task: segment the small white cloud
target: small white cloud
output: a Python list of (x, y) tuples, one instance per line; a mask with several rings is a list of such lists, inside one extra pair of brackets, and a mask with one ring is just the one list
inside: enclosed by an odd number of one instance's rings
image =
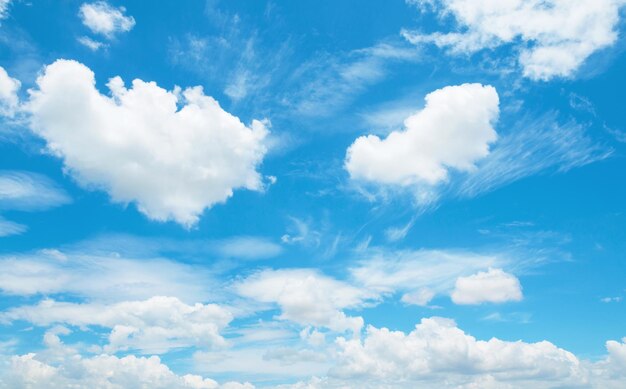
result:
[(189, 227), (195, 224), (204, 210), (231, 197), (235, 189), (263, 190), (263, 182), (257, 170), (267, 150), (263, 142), (268, 132), (264, 123), (254, 120), (249, 128), (236, 117), (223, 110), (217, 101), (204, 94), (201, 87), (170, 91), (160, 88), (156, 83), (134, 80), (130, 89), (126, 89), (120, 77), (113, 77), (108, 84), (112, 97), (102, 95), (95, 87), (95, 76), (89, 68), (75, 61), (59, 60), (46, 67), (37, 81), (37, 88), (31, 90), (26, 110), (30, 115), (31, 129), (47, 141), (48, 152), (63, 159), (67, 171), (84, 187), (102, 189), (108, 192), (114, 202), (123, 203), (136, 202), (140, 211), (152, 219), (161, 221), (172, 220)]
[(10, 4), (11, 4), (12, 0), (0, 0), (0, 20), (5, 19), (8, 17), (8, 12)]
[(430, 187), (448, 181), (448, 170), (469, 171), (475, 168), (475, 162), (489, 154), (489, 146), (498, 138), (493, 126), (498, 117), (499, 111), (499, 97), (494, 87), (477, 84), (464, 84), (459, 86), (449, 86), (435, 91), (427, 95), (425, 108), (404, 120), (405, 130), (392, 132), (384, 140), (375, 135), (361, 136), (347, 150), (345, 165), (352, 179), (381, 184), (415, 188), (420, 198)]
[[(10, 117), (14, 116), (18, 109), (19, 103), (19, 98), (17, 94), (21, 86), (20, 81), (10, 77), (4, 68), (0, 66), (0, 116), (5, 116)], [(0, 9), (0, 15), (1, 13), (1, 7)]]
[(372, 248), (361, 254), (368, 257), (349, 270), (353, 284), (358, 285), (367, 290), (384, 295), (391, 295), (397, 292), (403, 293), (401, 300), (406, 304), (426, 305), (437, 295), (448, 294), (453, 288), (457, 278), (467, 275), (492, 266), (502, 266), (510, 262), (508, 255), (504, 253), (491, 255), (470, 252), (438, 250), (394, 251), (389, 251), (382, 249)]
[(606, 303), (620, 302), (622, 301), (622, 297), (607, 297), (599, 299), (601, 302)]
[(506, 273), (503, 270), (490, 268), (487, 272), (479, 272), (473, 275), (465, 277), (459, 277), (455, 283), (455, 287), (451, 294), (452, 301), (457, 304), (480, 304), (485, 302), (496, 303), (501, 303), (511, 301), (519, 301), (523, 298), (521, 285), (519, 281), (514, 275)]
[(82, 4), (79, 10), (79, 15), (83, 24), (89, 28), (93, 33), (100, 34), (110, 39), (117, 33), (126, 32), (130, 31), (135, 26), (135, 19), (131, 16), (125, 16), (125, 7), (114, 7), (110, 5), (105, 1), (98, 1), (93, 3), (86, 3)]
[(77, 39), (79, 43), (86, 47), (92, 51), (97, 51), (101, 48), (105, 47), (107, 46), (103, 42), (97, 41), (93, 39), (86, 36), (82, 36)]
[(241, 237), (236, 237), (218, 242), (217, 245), (217, 251), (222, 255), (230, 258), (251, 259), (264, 259), (274, 257), (278, 255), (282, 252), (282, 247), (279, 245), (269, 240), (257, 237), (251, 237), (243, 236)]
[(267, 270), (256, 273), (235, 285), (235, 290), (242, 296), (261, 302), (280, 305), (281, 311), (280, 319), (289, 320), (304, 325), (309, 325), (328, 328), (338, 332), (351, 331), (355, 334), (359, 332), (363, 324), (363, 318), (347, 316), (341, 309), (356, 308), (363, 305), (372, 295), (363, 290), (321, 274), (314, 270), (306, 269), (294, 269), (292, 270)]
[(24, 233), (28, 228), (24, 225), (10, 221), (0, 217), (0, 237), (4, 237), (8, 236), (17, 235)]
[(536, 80), (548, 80), (554, 77), (568, 77), (578, 70), (585, 60), (594, 53), (614, 44), (618, 37), (617, 27), (620, 9), (626, 2), (622, 0), (566, 0), (524, 1), (520, 0), (504, 1), (482, 0), (408, 0), (408, 2), (422, 6), (429, 5), (439, 10), (442, 16), (453, 15), (463, 32), (425, 34), (413, 31), (402, 31), (405, 38), (415, 44), (431, 43), (441, 47), (449, 48), (452, 54), (470, 54), (483, 49), (491, 49), (505, 45), (514, 45), (519, 55), (518, 60), (523, 69), (524, 76)]
[(72, 201), (66, 192), (50, 179), (42, 175), (36, 173), (21, 171), (0, 171), (0, 209), (6, 209), (26, 211), (40, 211), (70, 203)]
[(435, 292), (430, 289), (425, 287), (408, 293), (402, 294), (401, 301), (407, 304), (422, 306), (427, 306), (431, 300), (435, 297)]

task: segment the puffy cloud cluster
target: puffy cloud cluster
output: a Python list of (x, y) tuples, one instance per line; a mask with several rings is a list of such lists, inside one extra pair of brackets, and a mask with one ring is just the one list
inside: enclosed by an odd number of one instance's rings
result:
[(135, 26), (135, 19), (131, 16), (125, 15), (125, 7), (113, 7), (105, 1), (98, 1), (91, 3), (86, 3), (82, 4), (79, 10), (79, 16), (83, 24), (87, 27), (94, 33), (100, 34), (110, 38), (117, 33), (130, 31)]
[[(375, 135), (361, 136), (348, 148), (345, 162), (345, 166), (352, 179), (375, 183), (407, 187), (428, 188), (444, 182), (448, 179), (449, 170), (470, 171), (475, 168), (475, 163), (489, 154), (489, 146), (498, 138), (493, 126), (499, 116), (499, 97), (494, 87), (477, 84), (464, 84), (457, 86), (448, 86), (430, 93), (425, 98), (426, 104), (424, 109), (408, 117), (404, 122), (404, 129), (400, 131), (393, 131), (384, 140)], [(423, 197), (428, 190), (417, 194)]]
[(519, 382), (524, 380), (557, 381), (561, 383), (580, 384), (585, 383), (586, 377), (585, 371), (580, 362), (574, 355), (546, 341), (536, 343), (508, 342), (493, 338), (488, 341), (482, 341), (466, 334), (451, 320), (433, 317), (424, 319), (408, 334), (383, 328), (368, 327), (364, 340), (354, 339), (348, 341), (340, 337), (337, 341), (340, 349), (338, 365), (331, 371), (331, 375), (342, 378), (376, 380), (389, 383), (410, 381), (417, 382), (437, 379), (444, 387), (458, 379), (467, 382), (468, 378), (488, 374), (497, 381)]
[(176, 298), (156, 296), (144, 301), (128, 301), (107, 305), (96, 303), (70, 303), (45, 300), (34, 306), (15, 307), (0, 315), (0, 321), (10, 322), (18, 320), (24, 320), (39, 326), (49, 326), (55, 324), (66, 324), (83, 328), (89, 326), (97, 326), (111, 329), (108, 339), (110, 343), (103, 349), (107, 352), (116, 352), (122, 350), (138, 350), (144, 353), (164, 353), (174, 348), (198, 346), (213, 347), (221, 347), (227, 345), (225, 340), (219, 333), (232, 319), (232, 314), (223, 307), (213, 304), (203, 304), (187, 305)]
[(264, 303), (277, 304), (281, 309), (280, 319), (290, 320), (305, 325), (325, 327), (337, 332), (350, 331), (357, 334), (363, 326), (363, 319), (359, 317), (349, 317), (341, 310), (348, 308), (358, 308), (373, 295), (364, 290), (321, 274), (315, 270), (305, 269), (294, 269), (292, 270), (267, 270), (254, 274), (237, 284), (235, 288), (240, 295)]
[(507, 1), (491, 0), (406, 0), (410, 3), (425, 6), (429, 5), (438, 8), (442, 15), (453, 15), (462, 31), (458, 32), (426, 34), (420, 32), (404, 31), (404, 36), (414, 44), (429, 43), (448, 48), (455, 54), (473, 53), (486, 48), (493, 48), (507, 44), (516, 45), (524, 76), (537, 80), (546, 80), (559, 76), (564, 77), (571, 76), (583, 63), (592, 54), (615, 43), (618, 36), (616, 28), (619, 22), (619, 10), (626, 2), (622, 0), (512, 0)]
[(126, 88), (120, 77), (113, 77), (108, 83), (112, 96), (103, 95), (96, 89), (94, 74), (89, 68), (75, 61), (58, 60), (46, 68), (37, 81), (37, 88), (30, 90), (30, 98), (25, 107), (30, 116), (31, 129), (46, 141), (49, 152), (63, 159), (66, 169), (82, 186), (107, 190), (113, 201), (123, 203), (136, 202), (140, 211), (152, 219), (161, 221), (173, 220), (186, 226), (194, 225), (203, 211), (217, 203), (225, 202), (238, 187), (262, 191), (263, 183), (257, 169), (266, 152), (264, 140), (268, 132), (264, 124), (255, 120), (248, 128), (236, 117), (223, 110), (214, 98), (204, 95), (201, 87), (169, 91), (161, 88), (153, 82), (134, 80), (130, 89)]
[(490, 268), (487, 272), (479, 272), (473, 275), (465, 277), (459, 277), (455, 283), (455, 287), (451, 295), (452, 301), (458, 304), (479, 304), (484, 302), (499, 303), (510, 301), (519, 301), (523, 298), (521, 285), (519, 281), (514, 275), (507, 273), (500, 269), (494, 269)]
[(97, 388), (117, 389), (130, 388), (196, 389), (254, 389), (254, 385), (247, 383), (229, 382), (222, 385), (213, 380), (190, 374), (178, 375), (173, 372), (156, 356), (146, 357), (138, 357), (130, 355), (121, 358), (113, 355), (102, 354), (91, 357), (84, 357), (62, 343), (57, 334), (49, 332), (46, 336), (46, 343), (50, 346), (39, 355), (33, 353), (14, 356), (2, 362), (9, 365), (0, 375), (0, 386), (17, 388), (26, 387), (34, 389), (55, 388), (76, 388), (80, 389)]

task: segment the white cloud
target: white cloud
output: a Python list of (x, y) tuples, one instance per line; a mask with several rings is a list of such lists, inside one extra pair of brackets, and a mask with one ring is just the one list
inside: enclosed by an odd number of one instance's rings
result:
[(408, 117), (404, 123), (405, 129), (401, 131), (393, 131), (384, 140), (375, 135), (361, 136), (348, 148), (345, 165), (352, 179), (403, 187), (414, 187), (421, 193), (420, 187), (431, 187), (448, 180), (448, 170), (469, 171), (475, 169), (475, 162), (488, 155), (490, 145), (498, 137), (492, 126), (498, 118), (499, 110), (499, 97), (494, 87), (477, 84), (464, 84), (459, 86), (449, 86), (435, 91), (427, 95), (424, 109)]
[(516, 46), (515, 51), (519, 53), (518, 60), (523, 69), (524, 76), (536, 80), (548, 80), (554, 77), (567, 77), (573, 75), (588, 57), (597, 51), (613, 45), (618, 38), (617, 27), (619, 20), (619, 9), (626, 3), (622, 0), (511, 0), (507, 1), (487, 0), (408, 0), (409, 3), (434, 6), (443, 16), (453, 15), (462, 32), (424, 34), (420, 32), (403, 31), (404, 37), (414, 44), (432, 43), (440, 47), (446, 47), (454, 54), (470, 54), (483, 49), (495, 48), (502, 45), (511, 44)]
[(67, 193), (50, 179), (40, 174), (22, 171), (0, 171), (0, 209), (6, 209), (28, 211), (40, 211), (59, 206), (69, 203), (71, 200)]
[(8, 365), (0, 375), (0, 385), (8, 387), (26, 387), (34, 389), (55, 388), (102, 388), (113, 389), (136, 388), (189, 389), (255, 389), (252, 384), (247, 383), (229, 382), (220, 386), (216, 381), (191, 374), (177, 375), (168, 368), (157, 356), (145, 357), (138, 357), (130, 355), (121, 358), (111, 355), (103, 354), (90, 357), (83, 357), (70, 348), (63, 345), (57, 335), (53, 333), (47, 333), (48, 345), (56, 357), (51, 361), (46, 360), (46, 353), (36, 354), (32, 353), (14, 356), (5, 361)]
[(24, 225), (10, 221), (0, 217), (0, 237), (4, 237), (14, 235), (18, 235), (24, 233), (28, 228)]
[(519, 281), (514, 275), (506, 273), (500, 269), (495, 269), (491, 268), (485, 272), (481, 272), (465, 277), (460, 277), (456, 280), (455, 287), (451, 295), (452, 301), (458, 304), (479, 304), (484, 302), (501, 303), (511, 301), (519, 301), (523, 298), (521, 285)]
[(363, 254), (367, 258), (359, 261), (356, 266), (349, 269), (353, 283), (373, 292), (388, 295), (398, 292), (402, 293), (401, 301), (408, 304), (426, 305), (437, 295), (447, 294), (453, 289), (456, 279), (490, 267), (510, 265), (512, 261), (507, 253), (493, 254), (482, 254), (470, 252), (436, 250), (398, 251), (389, 252), (380, 249), (371, 249)]
[(94, 33), (103, 35), (109, 39), (118, 33), (131, 31), (135, 24), (134, 17), (125, 15), (126, 10), (123, 6), (117, 8), (110, 5), (105, 1), (98, 1), (93, 3), (86, 3), (82, 4), (79, 10), (79, 16), (83, 24), (89, 28)]
[(174, 296), (186, 302), (206, 301), (210, 298), (215, 298), (220, 294), (215, 292), (212, 277), (205, 270), (189, 265), (164, 259), (141, 259), (123, 258), (116, 254), (108, 255), (87, 255), (80, 253), (63, 253), (57, 250), (50, 249), (28, 255), (6, 255), (0, 258), (0, 268), (5, 269), (0, 274), (0, 290), (6, 294), (28, 296), (39, 294), (51, 295), (67, 294), (93, 301), (115, 302), (119, 301), (147, 299), (156, 295)]
[(289, 270), (265, 270), (252, 275), (235, 285), (235, 290), (242, 296), (264, 303), (278, 304), (281, 309), (280, 319), (293, 321), (300, 324), (325, 327), (337, 332), (350, 331), (357, 334), (363, 325), (363, 319), (359, 317), (349, 317), (341, 310), (347, 308), (356, 308), (362, 306), (365, 301), (373, 296), (365, 291), (329, 277), (310, 269), (291, 269)]
[(337, 342), (339, 349), (338, 365), (331, 371), (331, 376), (356, 380), (372, 380), (389, 384), (405, 382), (415, 382), (433, 383), (434, 379), (440, 387), (455, 387), (489, 373), (498, 382), (510, 382), (521, 387), (533, 387), (524, 385), (524, 380), (532, 380), (576, 384), (585, 384), (585, 373), (578, 359), (572, 354), (546, 341), (536, 343), (508, 342), (493, 338), (488, 341), (482, 341), (464, 333), (452, 320), (434, 317), (423, 319), (408, 335), (402, 332), (369, 326), (363, 340), (338, 338)]
[(292, 86), (289, 92), (283, 99), (288, 107), (305, 117), (322, 117), (331, 115), (351, 103), (355, 97), (371, 86), (386, 78), (389, 72), (390, 64), (401, 62), (413, 62), (418, 60), (420, 54), (414, 49), (401, 44), (383, 42), (367, 48), (351, 51), (339, 56), (332, 56), (326, 53), (319, 54), (314, 58), (304, 63), (292, 72), (287, 80)]
[(95, 40), (86, 36), (82, 36), (82, 37), (77, 38), (78, 42), (92, 51), (96, 51), (100, 49), (101, 48), (108, 46), (102, 42), (98, 41)]
[(143, 301), (126, 301), (112, 304), (90, 303), (74, 303), (45, 300), (36, 305), (11, 308), (0, 315), (0, 321), (9, 322), (23, 320), (38, 326), (50, 326), (54, 324), (65, 324), (83, 328), (87, 326), (98, 326), (112, 329), (108, 337), (109, 342), (104, 348), (105, 352), (112, 353), (127, 350), (138, 350), (145, 354), (150, 353), (164, 353), (174, 348), (191, 347), (222, 347), (226, 345), (226, 341), (219, 332), (233, 319), (232, 314), (226, 309), (216, 304), (200, 304), (188, 305), (173, 297), (155, 296)]
[(572, 121), (562, 124), (558, 122), (555, 113), (548, 113), (532, 120), (526, 119), (518, 119), (516, 124), (505, 134), (501, 134), (500, 138), (487, 157), (480, 161), (476, 170), (453, 183), (451, 190), (453, 194), (462, 197), (473, 197), (492, 190), (511, 182), (548, 170), (559, 172), (565, 172), (573, 168), (586, 165), (609, 157), (613, 153), (611, 149), (598, 144), (587, 134), (584, 126)]
[[(19, 98), (17, 94), (21, 86), (20, 81), (10, 77), (4, 68), (0, 66), (0, 116), (6, 116), (10, 117), (14, 116), (17, 111), (19, 104)], [(0, 3), (0, 17), (2, 14), (2, 3)]]
[(218, 253), (229, 258), (251, 259), (264, 259), (274, 257), (278, 255), (282, 252), (282, 247), (279, 245), (269, 240), (257, 237), (244, 236), (223, 240), (217, 243), (217, 249)]
[(0, 0), (0, 20), (4, 19), (8, 17), (8, 10), (12, 0)]
[(134, 80), (130, 89), (126, 89), (120, 77), (114, 77), (107, 83), (113, 97), (102, 95), (95, 87), (94, 74), (89, 68), (75, 61), (59, 60), (47, 67), (37, 81), (38, 88), (31, 90), (26, 109), (31, 115), (31, 129), (46, 140), (49, 152), (63, 159), (66, 169), (81, 185), (106, 190), (115, 202), (123, 203), (136, 202), (140, 211), (152, 219), (161, 221), (170, 220), (192, 227), (204, 210), (231, 197), (234, 189), (243, 188), (262, 191), (264, 184), (256, 169), (267, 151), (263, 141), (268, 132), (264, 124), (255, 120), (249, 129), (236, 117), (224, 111), (214, 99), (204, 94), (201, 87), (166, 91), (152, 82)]

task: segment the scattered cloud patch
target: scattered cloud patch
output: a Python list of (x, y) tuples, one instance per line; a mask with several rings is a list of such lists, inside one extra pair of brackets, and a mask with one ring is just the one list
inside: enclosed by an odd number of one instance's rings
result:
[(204, 210), (231, 197), (234, 189), (264, 190), (263, 180), (257, 170), (266, 152), (263, 141), (269, 131), (262, 122), (254, 120), (249, 128), (236, 117), (223, 110), (216, 100), (204, 94), (201, 87), (169, 91), (161, 88), (155, 83), (135, 79), (128, 90), (120, 77), (113, 77), (107, 84), (111, 92), (111, 97), (101, 94), (95, 87), (95, 77), (90, 69), (75, 61), (59, 60), (48, 66), (37, 80), (37, 88), (32, 89), (26, 109), (30, 116), (30, 129), (46, 140), (49, 153), (63, 159), (67, 172), (83, 186), (107, 191), (114, 202), (123, 203), (135, 202), (141, 212), (151, 219), (161, 221), (172, 220), (191, 228)]
[(165, 353), (172, 349), (196, 346), (207, 348), (226, 346), (226, 341), (219, 333), (233, 318), (231, 313), (223, 307), (213, 304), (202, 304), (188, 305), (173, 297), (155, 296), (143, 301), (125, 301), (112, 304), (90, 303), (73, 303), (50, 300), (42, 300), (38, 305), (15, 307), (0, 314), (0, 322), (26, 321), (35, 325), (47, 327), (56, 324), (70, 325), (81, 328), (98, 326), (111, 329), (108, 338), (108, 343), (103, 350), (108, 353), (131, 350), (137, 350), (144, 354)]
[(10, 5), (12, 1), (13, 0), (0, 0), (0, 20), (5, 19), (8, 17), (8, 13)]
[(243, 237), (236, 237), (221, 241), (217, 243), (217, 251), (222, 255), (229, 258), (252, 259), (264, 259), (274, 257), (278, 255), (282, 252), (282, 247), (279, 245), (269, 240), (257, 237), (241, 236)]
[(41, 211), (70, 203), (71, 199), (67, 193), (55, 183), (45, 176), (36, 173), (21, 171), (0, 170), (0, 210)]
[[(18, 92), (21, 86), (20, 81), (9, 76), (5, 69), (0, 66), (0, 116), (13, 117), (17, 111), (19, 106), (19, 101)], [(2, 11), (0, 2), (0, 16)]]
[(491, 268), (485, 272), (481, 272), (465, 277), (460, 277), (456, 280), (455, 287), (451, 295), (452, 301), (458, 304), (468, 305), (473, 304), (479, 304), (487, 302), (492, 303), (502, 303), (512, 301), (519, 301), (523, 298), (521, 285), (519, 281), (514, 275), (506, 273), (503, 270)]
[(32, 353), (4, 358), (2, 362), (8, 366), (0, 375), (0, 384), (10, 387), (48, 388), (52, 387), (99, 388), (118, 389), (136, 387), (145, 387), (165, 389), (254, 389), (253, 384), (245, 383), (231, 382), (220, 385), (216, 381), (196, 375), (177, 375), (156, 356), (146, 357), (139, 357), (132, 355), (121, 357), (105, 354), (86, 357), (80, 354), (74, 349), (63, 344), (56, 332), (47, 332), (46, 337), (47, 348), (39, 354)]
[(165, 295), (175, 297), (187, 303), (217, 298), (219, 294), (213, 285), (212, 276), (205, 270), (178, 262), (160, 258), (124, 258), (117, 254), (106, 255), (90, 255), (82, 253), (65, 253), (52, 248), (26, 255), (7, 255), (0, 257), (0, 268), (5, 269), (0, 275), (0, 290), (7, 295), (29, 296), (38, 295), (54, 296), (62, 294), (78, 297), (93, 302), (113, 302), (148, 299), (154, 296)]
[(98, 1), (91, 3), (83, 3), (79, 10), (79, 16), (83, 24), (90, 29), (93, 33), (102, 35), (109, 39), (119, 33), (130, 31), (135, 25), (135, 19), (131, 16), (125, 15), (126, 9), (123, 7), (113, 7), (105, 1)]
[(10, 221), (0, 217), (0, 237), (3, 237), (15, 235), (19, 235), (27, 231), (27, 227), (24, 225)]
[(92, 51), (97, 51), (102, 48), (106, 47), (107, 45), (102, 42), (93, 39), (86, 36), (82, 36), (82, 37), (77, 38), (78, 42)]
[(614, 44), (619, 36), (617, 30), (621, 7), (626, 3), (622, 0), (587, 0), (581, 1), (559, 0), (535, 0), (529, 1), (517, 0), (502, 2), (495, 2), (491, 0), (407, 0), (408, 3), (423, 7), (432, 6), (442, 17), (453, 16), (457, 23), (459, 31), (427, 34), (417, 31), (403, 30), (402, 34), (410, 42), (416, 44), (434, 44), (439, 47), (448, 49), (451, 54), (472, 54), (483, 49), (493, 49), (506, 45), (513, 46), (524, 76), (534, 80), (549, 80), (555, 77), (571, 77), (591, 55)]
[(235, 290), (242, 296), (264, 303), (277, 304), (281, 309), (280, 319), (293, 321), (305, 326), (309, 325), (326, 328), (339, 332), (350, 331), (356, 335), (363, 326), (363, 319), (359, 317), (349, 317), (341, 310), (348, 308), (358, 308), (373, 296), (361, 289), (321, 274), (315, 270), (305, 269), (286, 270), (265, 270), (252, 275), (235, 285)]
[(452, 183), (450, 190), (455, 196), (466, 197), (474, 197), (478, 195), (495, 189), (511, 182), (545, 171), (566, 172), (576, 167), (584, 166), (608, 158), (612, 153), (612, 149), (594, 141), (586, 131), (586, 127), (573, 121), (559, 123), (556, 113), (549, 113), (534, 119), (522, 119), (509, 131), (505, 134), (501, 134), (500, 138), (486, 158), (477, 163), (477, 169), (470, 174), (460, 177), (457, 181)]
[(363, 254), (367, 258), (360, 261), (349, 270), (352, 283), (370, 291), (383, 295), (390, 295), (402, 292), (401, 301), (408, 304), (426, 305), (437, 295), (447, 295), (452, 291), (457, 278), (470, 275), (486, 268), (507, 266), (511, 264), (512, 259), (506, 253), (494, 254), (484, 254), (469, 252), (437, 250), (421, 250), (389, 251), (381, 249), (372, 249)]

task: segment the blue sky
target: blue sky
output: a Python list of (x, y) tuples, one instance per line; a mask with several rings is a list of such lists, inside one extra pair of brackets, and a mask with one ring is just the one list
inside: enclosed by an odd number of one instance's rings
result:
[(625, 53), (624, 0), (508, 0), (287, 1), (193, 0), (188, 2), (0, 0), (0, 386), (11, 388), (357, 388), (620, 388), (626, 369), (625, 295), (626, 209), (626, 122), (623, 117)]

